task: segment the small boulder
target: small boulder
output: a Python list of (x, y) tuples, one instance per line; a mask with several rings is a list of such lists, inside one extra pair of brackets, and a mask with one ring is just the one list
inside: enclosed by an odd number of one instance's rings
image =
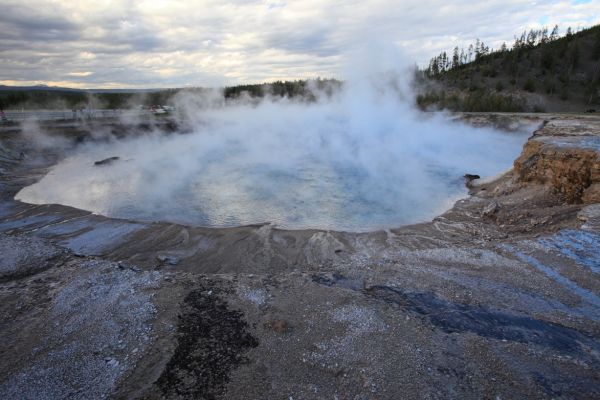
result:
[(484, 208), (482, 212), (482, 216), (486, 217), (491, 218), (497, 213), (500, 207), (498, 203), (496, 201), (492, 201), (485, 207)]
[(98, 166), (111, 164), (112, 163), (120, 159), (120, 157), (116, 156), (112, 157), (111, 157), (101, 160), (95, 162), (94, 165)]
[(480, 177), (479, 175), (471, 174), (465, 174), (464, 177), (465, 179), (465, 183), (468, 188), (471, 188), (472, 186), (472, 181), (477, 180), (475, 179), (480, 179)]

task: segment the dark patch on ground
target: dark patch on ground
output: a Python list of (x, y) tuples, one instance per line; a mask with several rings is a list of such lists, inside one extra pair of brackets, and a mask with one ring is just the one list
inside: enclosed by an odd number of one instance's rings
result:
[(220, 298), (218, 289), (202, 287), (192, 291), (184, 299), (182, 312), (179, 318), (177, 329), (177, 346), (173, 355), (156, 383), (166, 398), (216, 399), (225, 393), (225, 388), (232, 370), (248, 361), (244, 353), (251, 348), (258, 346), (258, 341), (248, 331), (248, 326), (240, 311), (229, 309), (226, 302)]
[(590, 338), (576, 330), (548, 322), (538, 320), (530, 317), (511, 314), (506, 312), (454, 303), (441, 299), (431, 293), (406, 293), (397, 288), (385, 286), (373, 286), (363, 292), (370, 296), (401, 307), (426, 317), (435, 326), (447, 333), (454, 333), (471, 332), (483, 337), (539, 345), (563, 352), (585, 354), (580, 344), (599, 351), (600, 347), (596, 338)]
[(425, 317), (436, 327), (447, 333), (456, 333), (471, 332), (483, 337), (495, 339), (535, 344), (566, 353), (588, 355), (582, 346), (600, 352), (600, 345), (597, 339), (589, 337), (576, 330), (549, 322), (542, 321), (526, 316), (516, 315), (498, 310), (491, 310), (481, 307), (477, 307), (454, 303), (441, 299), (432, 293), (415, 293), (405, 292), (398, 288), (386, 286), (374, 286), (364, 289), (357, 280), (348, 278), (338, 273), (334, 273), (330, 275), (318, 274), (312, 275), (312, 280), (316, 283), (330, 287), (337, 286), (353, 290), (359, 290), (369, 296), (395, 305)]

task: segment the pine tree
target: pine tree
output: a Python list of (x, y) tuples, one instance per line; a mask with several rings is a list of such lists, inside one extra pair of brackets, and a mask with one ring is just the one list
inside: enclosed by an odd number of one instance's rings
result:
[(439, 65), (438, 60), (439, 56), (437, 56), (432, 59), (432, 74), (435, 78), (439, 73)]
[(558, 25), (555, 25), (550, 35), (550, 41), (553, 41), (557, 39), (558, 37), (559, 28)]
[(474, 52), (475, 50), (475, 61), (479, 60), (479, 59), (481, 56), (481, 44), (480, 39), (477, 39), (476, 42)]
[(447, 54), (445, 51), (442, 54), (441, 65), (442, 65), (441, 69), (444, 73), (448, 68), (448, 59)]
[(534, 47), (536, 40), (537, 35), (535, 31), (534, 30), (530, 30), (528, 34), (526, 39), (527, 47), (531, 48)]
[(484, 42), (482, 40), (480, 47), (480, 52), (482, 56), (485, 56), (489, 54), (489, 50), (490, 50), (488, 46), (485, 46)]
[(540, 43), (544, 44), (548, 42), (548, 28), (546, 27), (544, 27), (541, 32)]
[(455, 47), (453, 51), (452, 64), (452, 68), (457, 68), (459, 65), (460, 67), (460, 61), (459, 48), (457, 47)]
[(572, 28), (569, 26), (566, 33), (566, 37), (571, 37), (573, 34)]
[(519, 40), (520, 43), (520, 47), (524, 47), (526, 44), (526, 37), (527, 33), (528, 32), (524, 31), (521, 36)]

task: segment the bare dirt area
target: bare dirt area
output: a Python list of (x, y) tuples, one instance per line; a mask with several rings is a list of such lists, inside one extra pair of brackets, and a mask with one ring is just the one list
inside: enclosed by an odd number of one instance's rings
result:
[[(461, 117), (475, 124), (493, 124), (509, 129), (524, 120), (539, 121), (540, 128), (532, 135), (512, 170), (491, 182), (471, 181), (471, 195), (431, 222), (368, 233), (355, 233), (313, 230), (285, 231), (266, 225), (219, 229), (112, 219), (60, 205), (30, 205), (13, 200), (16, 191), (40, 178), (61, 156), (53, 146), (34, 148), (15, 130), (0, 133), (0, 397), (26, 399), (138, 398), (143, 399), (443, 399), (600, 398), (600, 117), (563, 115), (469, 115)], [(57, 136), (87, 140), (86, 128), (77, 126), (55, 131)]]

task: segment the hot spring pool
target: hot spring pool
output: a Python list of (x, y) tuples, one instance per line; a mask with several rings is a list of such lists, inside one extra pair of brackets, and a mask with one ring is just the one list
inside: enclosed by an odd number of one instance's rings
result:
[[(87, 210), (106, 216), (148, 221), (167, 221), (190, 225), (213, 227), (227, 227), (270, 222), (278, 227), (289, 229), (313, 228), (352, 231), (369, 231), (429, 220), (452, 206), (453, 202), (467, 193), (462, 176), (467, 172), (489, 177), (509, 169), (527, 137), (527, 133), (504, 133), (488, 129), (477, 129), (435, 117), (425, 122), (412, 120), (397, 124), (385, 121), (365, 129), (351, 120), (316, 114), (314, 119), (288, 117), (287, 124), (259, 118), (260, 108), (242, 118), (230, 120), (216, 113), (193, 133), (169, 136), (160, 134), (82, 146), (54, 167), (37, 183), (21, 190), (16, 199), (37, 204), (57, 203)], [(93, 162), (115, 156), (121, 159), (107, 165), (97, 166)]]

